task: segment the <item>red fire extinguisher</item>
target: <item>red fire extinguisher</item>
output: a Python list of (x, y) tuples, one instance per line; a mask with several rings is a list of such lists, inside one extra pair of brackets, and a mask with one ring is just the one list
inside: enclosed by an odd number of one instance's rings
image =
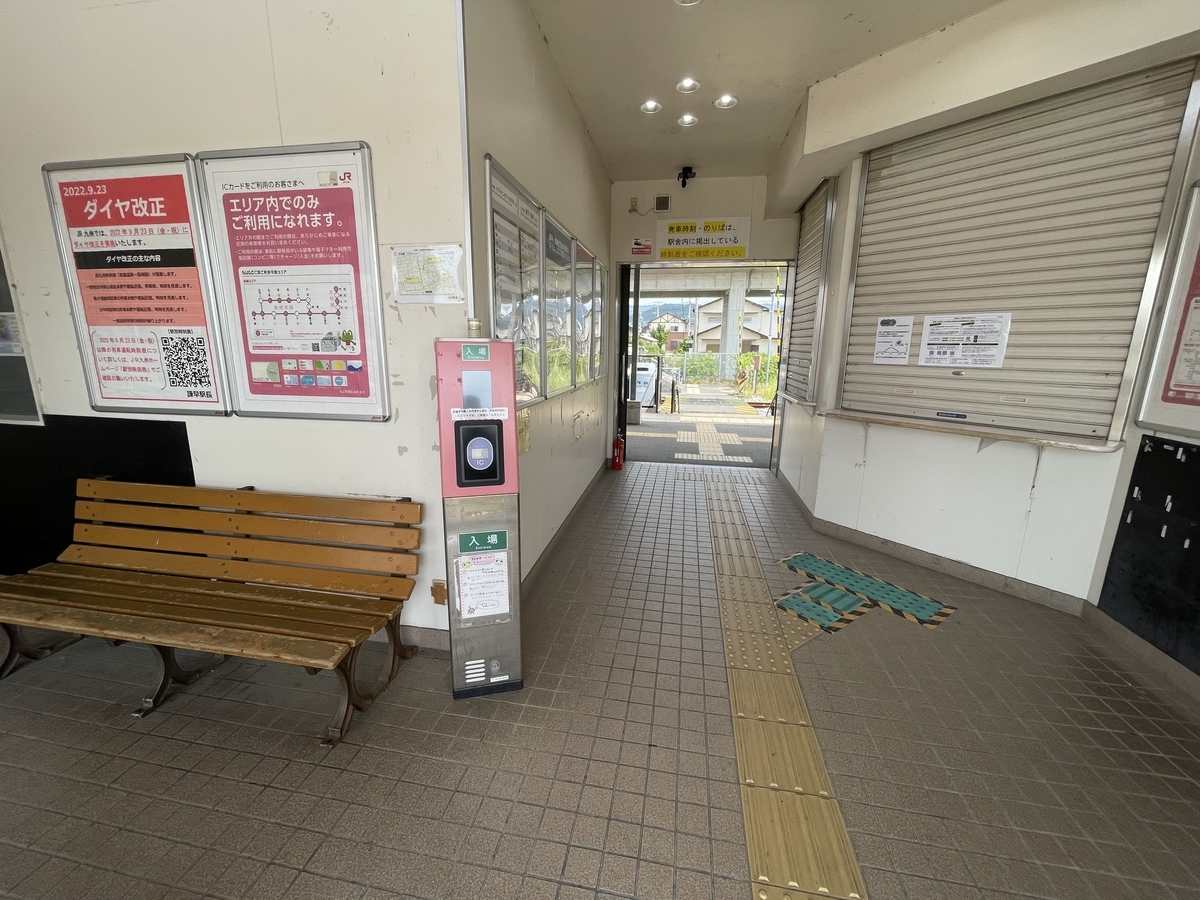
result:
[(624, 439), (620, 437), (615, 437), (613, 443), (611, 465), (612, 470), (619, 471), (623, 469), (623, 465), (625, 453), (625, 444)]

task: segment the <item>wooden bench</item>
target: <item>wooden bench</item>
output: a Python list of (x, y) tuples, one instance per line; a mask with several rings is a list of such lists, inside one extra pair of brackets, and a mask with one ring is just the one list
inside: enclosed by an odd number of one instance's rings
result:
[[(302, 666), (311, 674), (332, 669), (340, 684), (339, 706), (326, 735), (334, 743), (344, 735), (355, 709), (365, 709), (415, 651), (400, 642), (397, 621), (417, 574), (421, 505), (404, 500), (362, 499), (83, 480), (78, 481), (74, 542), (52, 563), (0, 581), (0, 619), (8, 638), (0, 673), (6, 675), (23, 656), (38, 658), (54, 648), (37, 647), (23, 636), (24, 627), (151, 645), (157, 654), (162, 678), (134, 715), (147, 715), (165, 700), (175, 684), (189, 684), (213, 666), (187, 672), (174, 659), (177, 648)], [(356, 665), (364, 642), (383, 629), (390, 652), (375, 684), (365, 693), (356, 684)]]

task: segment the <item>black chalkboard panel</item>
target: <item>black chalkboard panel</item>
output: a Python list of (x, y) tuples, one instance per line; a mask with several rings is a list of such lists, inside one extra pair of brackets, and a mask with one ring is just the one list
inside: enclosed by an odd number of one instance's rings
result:
[(182, 422), (91, 416), (48, 416), (43, 426), (0, 425), (0, 452), (4, 461), (5, 537), (0, 543), (0, 574), (12, 575), (54, 560), (72, 540), (76, 480), (81, 477), (107, 477), (116, 480), (190, 486), (195, 485), (186, 428)]
[(1200, 446), (1146, 436), (1142, 441), (1128, 491), (1098, 608), (1193, 671), (1200, 674)]

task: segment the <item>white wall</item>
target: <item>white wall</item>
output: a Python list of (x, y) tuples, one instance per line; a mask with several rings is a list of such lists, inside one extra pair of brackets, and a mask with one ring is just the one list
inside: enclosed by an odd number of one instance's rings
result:
[[(633, 240), (639, 238), (657, 240), (657, 220), (662, 219), (682, 219), (696, 217), (751, 217), (750, 250), (748, 258), (762, 260), (789, 260), (795, 255), (798, 224), (796, 217), (785, 213), (779, 218), (765, 219), (767, 180), (765, 176), (698, 178), (689, 181), (687, 188), (681, 189), (677, 180), (626, 181), (613, 183), (611, 195), (612, 249), (614, 262), (651, 262), (655, 257), (633, 256), (630, 251)], [(654, 196), (669, 193), (673, 199), (671, 212), (659, 215), (654, 212)], [(638, 197), (638, 208), (643, 214), (628, 212), (632, 196)]]
[[(7, 85), (0, 141), (0, 215), (44, 409), (49, 414), (91, 415), (39, 168), (44, 162), (329, 141), (366, 140), (372, 147), (379, 243), (383, 260), (391, 243), (465, 241), (456, 13), (453, 0), (278, 0), (251, 5), (235, 0), (128, 2), (120, 0), (60, 0), (51, 12), (45, 4), (6, 2), (0, 7), (0, 83)], [(384, 424), (236, 418), (186, 420), (198, 484), (311, 492), (407, 495), (425, 504), (421, 573), (402, 620), (407, 625), (446, 628), (446, 609), (431, 603), (430, 579), (444, 577), (436, 420), (432, 386), (434, 337), (466, 335), (463, 307), (403, 307), (390, 303), (385, 318), (394, 418)]]
[[(489, 154), (603, 262), (609, 259), (609, 197), (610, 179), (525, 0), (466, 0), (464, 7), (473, 242), (477, 314), (487, 322), (489, 226), (486, 217), (485, 154)], [(529, 572), (606, 459), (613, 407), (609, 393), (613, 378), (606, 378), (538, 402), (530, 408), (530, 450), (521, 455), (521, 548), (523, 577)], [(606, 331), (611, 340), (615, 318), (615, 276), (610, 265)], [(609, 340), (607, 362), (610, 369), (615, 353)]]
[(798, 104), (799, 109), (771, 172), (770, 210), (776, 213), (795, 206), (821, 177), (839, 169), (855, 154), (905, 137), (1200, 51), (1200, 5), (1193, 0), (1005, 0), (978, 13), (874, 57), (812, 85)]

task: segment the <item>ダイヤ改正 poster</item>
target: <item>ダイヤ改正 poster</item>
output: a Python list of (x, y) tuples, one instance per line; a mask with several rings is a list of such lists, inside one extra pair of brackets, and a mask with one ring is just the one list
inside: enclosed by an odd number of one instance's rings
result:
[(202, 155), (207, 212), (213, 230), (235, 392), (235, 408), (239, 413), (381, 420), (387, 418), (386, 381), (383, 377), (382, 319), (374, 225), (369, 182), (369, 160), (365, 144), (333, 149)]
[(215, 324), (207, 298), (198, 220), (187, 159), (182, 158), (116, 164), (46, 166), (45, 175), (93, 408), (102, 409), (153, 409), (161, 411), (224, 413), (229, 408), (221, 386), (220, 358), (214, 345)]
[(1192, 406), (1200, 406), (1200, 252), (1194, 257), (1186, 292), (1183, 301), (1161, 397), (1163, 403)]

